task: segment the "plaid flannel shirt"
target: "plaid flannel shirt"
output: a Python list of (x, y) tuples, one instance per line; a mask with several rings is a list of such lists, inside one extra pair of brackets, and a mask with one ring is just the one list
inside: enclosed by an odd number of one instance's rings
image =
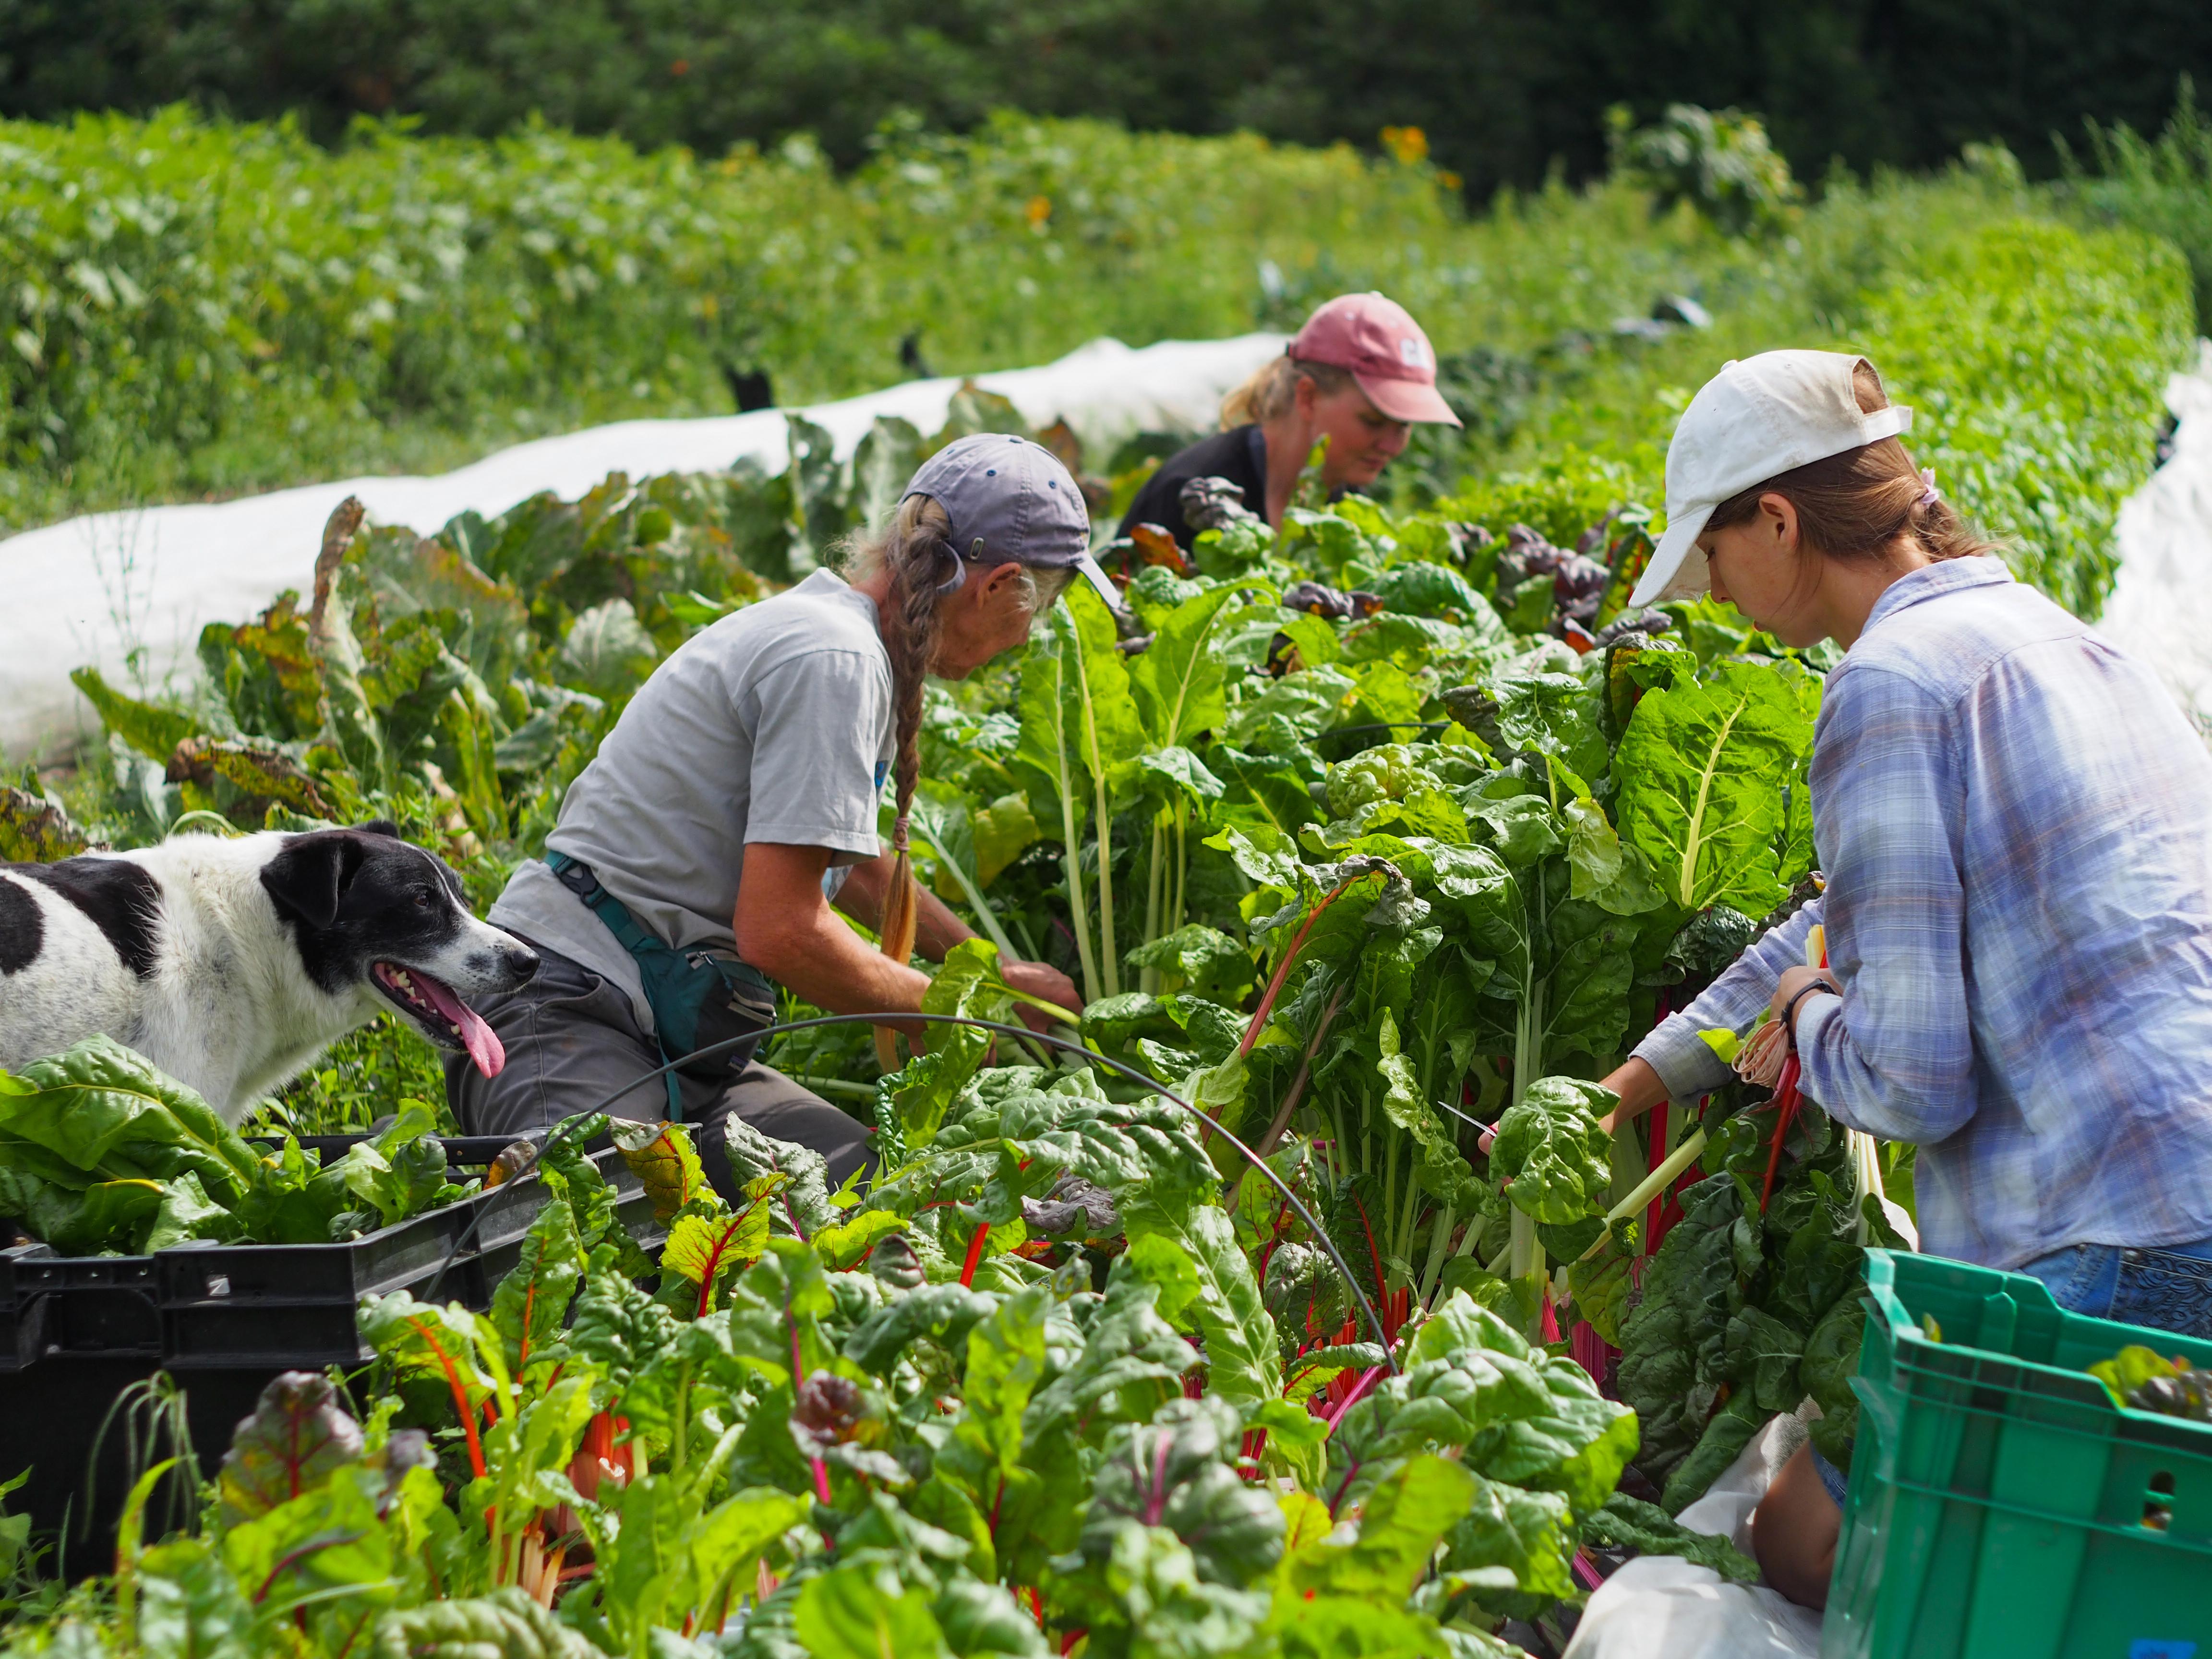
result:
[(1825, 895), (1758, 943), (1686, 1010), (1662, 1024), (1637, 1048), (1677, 1099), (1694, 1098), (1729, 1075), (1697, 1031), (1748, 1028), (1818, 921), (1843, 994), (1806, 997), (1795, 1017), (1804, 1092), (1845, 1125), (1918, 1146), (1917, 1221), (1929, 1252), (2008, 1270), (2070, 1244), (2172, 1245), (2212, 1237), (2212, 756), (2151, 673), (1989, 558), (1967, 558), (1916, 570), (1888, 587), (1826, 689), (1809, 774), (1817, 848), (1828, 878)]

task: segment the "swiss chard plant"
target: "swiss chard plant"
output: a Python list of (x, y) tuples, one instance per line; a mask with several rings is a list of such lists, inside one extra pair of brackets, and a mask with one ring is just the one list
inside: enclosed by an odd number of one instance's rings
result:
[[(1820, 1399), (1823, 1449), (1847, 1456), (1858, 1249), (1881, 1231), (1862, 1151), (1746, 1095), (1619, 1125), (1597, 1078), (1743, 947), (1814, 861), (1807, 771), (1821, 659), (1790, 654), (1710, 603), (1615, 615), (1651, 544), (1640, 509), (1611, 511), (1580, 540), (1541, 489), (1516, 495), (1544, 526), (1477, 526), (1449, 503), (1413, 516), (1304, 488), (1279, 532), (1223, 501), (1188, 554), (1149, 532), (1102, 556), (1129, 577), (1119, 616), (1079, 585), (1018, 659), (928, 694), (913, 821), (921, 875), (981, 934), (932, 965), (925, 1012), (1007, 1025), (1026, 1002), (998, 969), (1012, 956), (1054, 962), (1081, 984), (1079, 1037), (1091, 1058), (954, 1024), (885, 1075), (860, 1026), (790, 1033), (773, 1061), (872, 1120), (878, 1169), (834, 1193), (817, 1158), (731, 1122), (713, 1182), (680, 1127), (587, 1123), (544, 1151), (544, 1206), (489, 1310), (385, 1297), (362, 1314), (380, 1361), (356, 1424), (366, 1457), (412, 1430), (438, 1503), (376, 1514), (392, 1580), (345, 1580), (336, 1545), (302, 1604), (279, 1571), (264, 1597), (313, 1650), (476, 1644), (583, 1655), (1093, 1651), (1500, 1650), (1497, 1631), (1578, 1595), (1569, 1565), (1583, 1544), (1686, 1553), (1741, 1578), (1741, 1559), (1613, 1489), (1630, 1461), (1675, 1510), (1776, 1410)], [(849, 464), (801, 430), (772, 533), (748, 518), (759, 492), (657, 479), (414, 537), (335, 526), (313, 597), (205, 641), (209, 686), (191, 702), (139, 702), (87, 681), (110, 729), (118, 799), (158, 830), (197, 811), (243, 827), (394, 812), (459, 862), (482, 898), (541, 838), (564, 787), (642, 676), (693, 633), (809, 568), (897, 483), (913, 435), (882, 427)], [(240, 1164), (167, 1098), (109, 1149), (64, 1167), (0, 1097), (0, 1154), (25, 1146), (9, 1201), (88, 1248), (144, 1248), (157, 1237), (325, 1237), (448, 1195), (413, 1117), (325, 1170), (294, 1150)], [(649, 1249), (617, 1225), (611, 1188), (574, 1145), (605, 1129), (644, 1182), (655, 1217)], [(22, 789), (0, 817), (52, 841), (67, 825)], [(368, 1525), (350, 1506), (282, 1549)], [(262, 1586), (187, 1564), (251, 1609)]]
[(273, 1154), (248, 1145), (196, 1093), (112, 1040), (96, 1036), (58, 1055), (0, 1075), (0, 1211), (61, 1255), (143, 1254), (192, 1239), (275, 1243), (344, 1242), (467, 1195), (476, 1186), (453, 1182), (430, 1107), (408, 1101), (386, 1128), (356, 1143), (327, 1165), (289, 1135)]

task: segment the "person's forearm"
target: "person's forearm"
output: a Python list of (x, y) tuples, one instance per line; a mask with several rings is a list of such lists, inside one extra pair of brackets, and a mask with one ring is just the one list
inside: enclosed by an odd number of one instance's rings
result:
[(849, 866), (844, 880), (831, 902), (836, 910), (873, 932), (879, 932), (884, 904), (893, 861), (892, 855), (886, 850), (872, 860)]
[(928, 981), (906, 963), (886, 957), (833, 913), (820, 888), (829, 854), (823, 849), (760, 842), (749, 847), (732, 927), (740, 957), (802, 1000), (838, 1014), (918, 1011)]
[(1617, 1094), (1620, 1103), (1601, 1121), (1601, 1126), (1609, 1133), (1619, 1133), (1620, 1127), (1656, 1107), (1668, 1098), (1667, 1087), (1656, 1071), (1647, 1061), (1633, 1056), (1602, 1080), (1602, 1085)]
[(915, 941), (916, 951), (926, 959), (941, 963), (947, 952), (962, 942), (977, 936), (934, 892), (917, 883), (917, 923)]
[[(852, 867), (835, 902), (837, 909), (872, 931), (879, 931), (884, 902), (888, 896), (894, 855), (887, 850), (872, 860)], [(934, 893), (917, 880), (916, 952), (928, 961), (940, 961), (957, 945), (976, 935)]]
[(1688, 1101), (1729, 1080), (1731, 1070), (1698, 1036), (1700, 1030), (1726, 1029), (1741, 1033), (1749, 1028), (1771, 998), (1779, 977), (1790, 965), (1802, 963), (1806, 938), (1821, 917), (1821, 901), (1814, 900), (1746, 950), (1723, 974), (1688, 1006), (1662, 1021), (1635, 1045), (1634, 1054), (1650, 1066), (1662, 1082), (1662, 1097)]
[(792, 920), (773, 928), (752, 928), (739, 942), (744, 958), (803, 1000), (836, 1013), (918, 1011), (929, 981), (921, 972), (883, 955), (837, 919), (824, 903), (811, 916)]

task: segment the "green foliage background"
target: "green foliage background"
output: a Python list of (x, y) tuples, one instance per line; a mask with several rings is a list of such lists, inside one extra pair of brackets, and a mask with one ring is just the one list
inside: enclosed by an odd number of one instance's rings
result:
[(908, 109), (935, 127), (965, 131), (1000, 106), (1198, 134), (1249, 128), (1282, 141), (1370, 144), (1384, 125), (1420, 125), (1480, 200), (1501, 185), (1535, 186), (1556, 161), (1578, 179), (1604, 168), (1603, 110), (1622, 101), (1648, 119), (1674, 100), (1762, 111), (1796, 171), (1817, 179), (1838, 156), (1854, 167), (1937, 165), (1967, 142), (2002, 140), (2048, 173), (2053, 132), (2078, 135), (2084, 116), (2153, 129), (2167, 113), (2178, 71), (2212, 76), (2212, 14), (2191, 0), (2122, 0), (2091, 9), (2056, 0), (1713, 0), (1698, 6), (1575, 0), (1535, 8), (1498, 0), (1375, 0), (1354, 7), (1310, 0), (18, 0), (0, 10), (0, 113), (52, 118), (83, 109), (147, 112), (174, 100), (258, 118), (301, 111), (320, 137), (336, 137), (353, 114), (417, 114), (432, 131), (492, 136), (535, 113), (581, 131), (620, 133), (644, 148), (680, 142), (705, 155), (813, 131), (842, 167), (860, 162), (881, 115)]
[[(319, 149), (298, 126), (211, 123), (178, 108), (151, 119), (0, 124), (0, 527), (20, 527), (83, 507), (232, 493), (351, 471), (448, 466), (507, 441), (612, 418), (727, 411), (730, 371), (765, 365), (783, 403), (851, 393), (902, 378), (902, 343), (952, 374), (1042, 362), (1104, 333), (1136, 343), (1294, 324), (1329, 294), (1377, 286), (1409, 305), (1449, 355), (1447, 384), (1470, 420), (1465, 441), (1430, 434), (1391, 477), (1417, 499), (1594, 451), (1620, 469), (1624, 492), (1656, 496), (1664, 440), (1689, 393), (1725, 359), (1778, 345), (1832, 343), (1868, 351), (1923, 415), (1917, 441), (1994, 530), (2021, 538), (2023, 568), (2079, 610), (2100, 603), (2117, 502), (2146, 470), (2162, 375), (2182, 359), (2192, 326), (2186, 270), (2171, 249), (2125, 229), (2076, 229), (2002, 151), (1985, 149), (1929, 179), (1838, 179), (1762, 236), (1728, 237), (1685, 204), (1656, 215), (1650, 194), (1623, 179), (1505, 197), (1473, 218), (1432, 163), (1275, 145), (1249, 135), (1196, 139), (1001, 115), (966, 137), (888, 131), (867, 166), (841, 177), (806, 143), (714, 161), (533, 127), (499, 140), (412, 137), (394, 125), (360, 126), (340, 149)], [(1698, 295), (1715, 325), (1650, 337), (1615, 328), (1670, 292)]]

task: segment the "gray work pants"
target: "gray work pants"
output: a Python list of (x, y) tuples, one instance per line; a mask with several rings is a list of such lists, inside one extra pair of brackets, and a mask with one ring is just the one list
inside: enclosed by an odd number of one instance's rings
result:
[[(506, 1135), (539, 1130), (579, 1112), (600, 1107), (616, 1116), (651, 1121), (669, 1116), (666, 1080), (655, 1077), (603, 1107), (606, 1097), (664, 1063), (658, 1046), (639, 1024), (627, 993), (572, 959), (532, 941), (542, 961), (538, 973), (515, 992), (476, 1000), (471, 1005), (498, 1035), (506, 1050), (506, 1063), (497, 1078), (484, 1079), (464, 1054), (447, 1055), (445, 1071), (449, 1103), (464, 1134)], [(833, 1190), (856, 1170), (875, 1163), (869, 1127), (765, 1065), (754, 1060), (731, 1083), (706, 1081), (677, 1073), (684, 1115), (710, 1179), (727, 1200), (737, 1201), (723, 1146), (726, 1121), (732, 1113), (767, 1136), (802, 1145), (824, 1155)]]

